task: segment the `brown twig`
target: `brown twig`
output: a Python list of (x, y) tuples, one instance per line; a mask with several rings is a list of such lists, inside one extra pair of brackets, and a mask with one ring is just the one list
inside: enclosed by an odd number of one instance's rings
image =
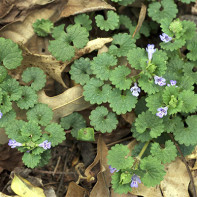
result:
[[(33, 171), (38, 173), (45, 174), (52, 174), (53, 176), (54, 171), (50, 171), (38, 170), (36, 169)], [(66, 175), (75, 174), (75, 172), (57, 172), (54, 174), (59, 175)]]
[(57, 163), (54, 170), (53, 175), (54, 176), (58, 168), (61, 158), (59, 155)]
[(180, 148), (174, 138), (173, 134), (170, 133), (169, 135), (172, 140), (174, 143), (177, 149), (180, 154), (183, 161), (186, 167), (188, 174), (190, 178), (193, 189), (194, 195), (193, 197), (197, 197), (196, 192), (194, 181), (193, 177), (190, 170), (186, 160), (181, 150), (180, 149)]

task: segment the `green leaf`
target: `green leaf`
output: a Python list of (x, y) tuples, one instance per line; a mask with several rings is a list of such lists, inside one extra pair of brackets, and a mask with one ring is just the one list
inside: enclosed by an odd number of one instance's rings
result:
[(82, 14), (78, 15), (74, 17), (74, 21), (75, 23), (80, 25), (85, 28), (86, 28), (87, 31), (90, 31), (92, 28), (92, 24), (91, 26), (92, 22), (91, 20), (90, 20), (88, 15), (86, 14)]
[(109, 95), (110, 97), (112, 87), (108, 84), (104, 84), (104, 82), (99, 79), (95, 78), (91, 78), (86, 84), (83, 88), (84, 90), (83, 92), (84, 98), (86, 101), (90, 101), (91, 104), (95, 104), (95, 103), (99, 104), (107, 102), (109, 99)]
[(126, 6), (131, 4), (135, 2), (137, 0), (123, 0), (119, 2), (117, 2), (121, 5)]
[(25, 70), (24, 69), (22, 76), (22, 80), (26, 83), (30, 83), (31, 81), (31, 88), (36, 91), (40, 90), (45, 86), (46, 80), (46, 76), (42, 69), (35, 67), (30, 67)]
[(113, 85), (114, 85), (121, 90), (131, 89), (130, 88), (130, 87), (132, 83), (132, 79), (127, 76), (131, 74), (131, 70), (127, 67), (123, 65), (124, 66), (119, 66), (114, 69), (114, 71), (113, 69), (109, 78)]
[(116, 129), (118, 122), (117, 117), (116, 119), (116, 114), (112, 112), (110, 112), (103, 106), (99, 107), (98, 107), (94, 110), (92, 110), (90, 116), (89, 115), (90, 123), (93, 127), (94, 125), (95, 130), (103, 133), (107, 132), (109, 133)]
[(197, 143), (197, 134), (196, 130), (197, 126), (197, 115), (192, 115), (194, 116), (188, 116), (186, 120), (187, 127), (185, 128), (183, 127), (183, 123), (181, 126), (177, 125), (181, 128), (177, 128), (174, 132), (175, 140), (179, 142), (179, 144), (185, 144), (187, 146), (192, 145), (196, 145)]
[(41, 159), (41, 156), (40, 155), (36, 155), (29, 153), (26, 152), (26, 154), (25, 152), (22, 158), (23, 161), (25, 165), (29, 168), (35, 168), (39, 163)]
[(181, 111), (183, 104), (183, 100), (180, 98), (179, 93), (179, 87), (173, 86), (166, 86), (164, 91), (163, 92), (162, 96), (163, 100), (163, 104), (164, 102), (165, 106), (168, 106), (168, 113), (169, 115), (176, 114), (176, 113)]
[(107, 53), (102, 53), (100, 54), (96, 57), (94, 57), (92, 62), (91, 63), (91, 68), (93, 72), (93, 74), (95, 74), (97, 78), (100, 78), (102, 80), (108, 80), (111, 72), (111, 67), (116, 65), (117, 64), (117, 60), (114, 56)]
[(143, 90), (150, 95), (151, 94), (153, 94), (157, 92), (162, 90), (164, 88), (160, 86), (155, 84), (154, 80), (152, 78), (150, 81), (149, 77), (143, 74), (138, 81), (139, 85), (141, 88)]
[(62, 36), (64, 37), (66, 34), (64, 30), (65, 24), (61, 24), (63, 25), (60, 25), (56, 27), (55, 26), (52, 32), (52, 37), (55, 39), (57, 39)]
[(15, 101), (19, 100), (20, 97), (21, 99), (22, 92), (21, 88), (18, 82), (17, 80), (16, 82), (16, 80), (12, 78), (10, 79), (5, 80), (1, 85), (0, 83), (0, 87), (2, 88), (3, 91), (4, 89), (5, 93), (6, 91), (10, 99), (10, 101)]
[(187, 58), (193, 61), (196, 61), (197, 59), (197, 55), (196, 57), (197, 51), (197, 34), (193, 39), (193, 40), (187, 42), (187, 46), (186, 46), (189, 51), (189, 53), (187, 53)]
[(66, 139), (64, 130), (59, 124), (55, 123), (50, 123), (52, 124), (47, 125), (45, 129), (45, 131), (48, 133), (43, 135), (49, 142), (51, 142), (51, 146), (55, 146), (61, 143)]
[(178, 12), (177, 6), (174, 2), (173, 0), (161, 0), (161, 2), (152, 2), (150, 5), (149, 3), (148, 14), (152, 19), (153, 20), (159, 23), (161, 23), (161, 20), (165, 18), (168, 18), (166, 19), (171, 20), (176, 17), (176, 15)]
[(185, 45), (186, 41), (183, 39), (176, 39), (176, 37), (173, 41), (175, 42), (167, 42), (169, 43), (161, 42), (160, 45), (162, 49), (163, 49), (172, 51), (180, 49), (181, 47)]
[(48, 164), (51, 157), (51, 150), (48, 150), (44, 151), (41, 155), (40, 154), (41, 158), (37, 166), (42, 167)]
[(157, 93), (152, 95), (149, 95), (146, 99), (147, 104), (145, 105), (149, 108), (149, 112), (150, 111), (154, 114), (158, 113), (157, 112), (157, 109), (163, 106), (162, 92)]
[(2, 83), (5, 79), (7, 76), (7, 70), (4, 68), (6, 67), (0, 66), (0, 83)]
[(71, 132), (72, 136), (76, 138), (78, 137), (78, 132), (81, 128), (85, 128), (86, 126), (86, 122), (82, 115), (76, 112), (75, 112), (71, 114), (62, 118), (61, 117), (60, 124), (65, 130), (72, 129)]
[(29, 121), (32, 120), (43, 126), (44, 126), (48, 125), (51, 121), (53, 116), (53, 113), (51, 108), (49, 108), (47, 104), (45, 104), (39, 103), (35, 105), (32, 109), (28, 110), (26, 114)]
[[(16, 117), (16, 112), (13, 110), (9, 111), (8, 113), (4, 114), (3, 115), (1, 119), (0, 120), (0, 128), (4, 127), (8, 128), (7, 127), (12, 124)], [(14, 139), (13, 137), (12, 139)]]
[[(38, 123), (33, 121), (28, 121), (30, 122), (26, 122), (25, 125), (24, 123), (21, 129), (21, 135), (30, 139), (34, 142), (35, 142), (40, 139), (40, 138), (42, 134), (42, 132), (40, 126), (38, 126)], [(22, 124), (21, 122), (20, 124)]]
[(155, 142), (151, 145), (151, 149), (150, 151), (153, 157), (155, 157), (157, 160), (162, 162), (163, 164), (168, 163), (169, 163), (175, 159), (177, 155), (177, 151), (176, 147), (173, 143), (173, 142), (169, 140), (165, 142), (165, 148), (161, 149), (160, 145), (158, 145), (160, 144)]
[(27, 109), (25, 110), (29, 109), (29, 108), (34, 106), (37, 102), (38, 97), (36, 93), (31, 87), (23, 86), (20, 88), (22, 89), (22, 93), (21, 97), (17, 102), (18, 107), (22, 109)]
[(89, 34), (85, 28), (80, 26), (79, 24), (74, 24), (76, 25), (69, 25), (66, 30), (67, 32), (66, 37), (67, 35), (67, 41), (69, 44), (73, 43), (73, 44), (77, 49), (81, 49), (81, 48), (85, 47), (89, 40), (89, 38), (88, 40)]
[(63, 61), (70, 60), (74, 57), (75, 53), (75, 51), (74, 47), (69, 45), (67, 39), (66, 35), (60, 37), (55, 40), (49, 41), (50, 45), (49, 45), (48, 49), (54, 57), (58, 60), (59, 60)]
[(178, 0), (181, 1), (183, 3), (189, 4), (189, 3), (197, 1), (195, 0)]
[(114, 112), (115, 112), (119, 115), (121, 114), (125, 114), (126, 112), (130, 112), (135, 106), (137, 102), (137, 97), (133, 96), (130, 90), (127, 90), (122, 93), (120, 89), (114, 88), (109, 96), (109, 100), (110, 106)]
[(142, 177), (141, 178), (142, 181), (145, 186), (149, 187), (153, 187), (159, 184), (163, 179), (166, 173), (164, 169), (164, 167), (161, 163), (161, 162), (157, 160), (157, 159), (150, 156), (145, 158), (140, 161), (140, 167), (143, 171), (144, 172)]
[(17, 44), (10, 40), (2, 37), (0, 39), (0, 62), (3, 62), (3, 65), (8, 69), (14, 69), (21, 65), (21, 62), (23, 58), (22, 56), (22, 52), (19, 48)]
[[(184, 144), (180, 145), (179, 146), (179, 147), (181, 151), (185, 157), (188, 155), (192, 154), (192, 153), (195, 149), (196, 145), (185, 146)], [(179, 152), (178, 153), (179, 155)]]
[[(195, 68), (195, 64), (194, 64), (190, 62), (186, 63), (183, 69), (184, 73), (184, 75), (183, 79), (185, 79), (187, 77), (188, 79), (188, 77), (192, 79), (196, 84), (197, 82), (197, 72), (194, 72), (193, 69)], [(189, 89), (187, 88), (182, 88), (185, 89)], [(191, 85), (190, 86), (191, 88)]]
[(107, 14), (107, 19), (106, 21), (102, 15), (99, 15), (95, 16), (95, 20), (98, 27), (102, 30), (103, 30), (107, 31), (116, 29), (119, 25), (119, 16), (113, 11), (108, 11)]
[(95, 141), (94, 134), (94, 129), (92, 128), (83, 128), (79, 130), (78, 133), (77, 140), (88, 141)]
[(116, 170), (131, 168), (134, 162), (134, 159), (130, 156), (129, 155), (130, 151), (128, 147), (124, 145), (120, 144), (117, 144), (111, 148), (112, 149), (108, 151), (108, 157), (107, 155), (108, 163), (108, 164), (112, 166), (112, 167), (118, 169)]
[(134, 42), (136, 41), (131, 37), (133, 36), (126, 34), (128, 33), (120, 33), (113, 36), (113, 40), (111, 44), (112, 44), (109, 48), (109, 53), (113, 55), (116, 55), (118, 57), (125, 56), (127, 55), (129, 50), (133, 49), (135, 46)]
[(50, 20), (40, 19), (42, 20), (37, 19), (35, 23), (33, 23), (34, 32), (39, 36), (44, 37), (51, 33), (53, 29), (53, 24)]
[(128, 60), (131, 65), (131, 67), (137, 69), (141, 69), (146, 67), (148, 58), (147, 54), (143, 48), (137, 48), (139, 47), (135, 48), (134, 48), (128, 52), (127, 57)]
[(182, 20), (184, 21), (181, 21), (183, 26), (184, 32), (182, 38), (186, 40), (193, 40), (191, 41), (195, 40), (196, 30), (196, 26), (195, 22), (187, 20)]
[[(14, 120), (13, 119), (12, 124), (7, 125), (5, 129), (5, 131), (8, 136), (8, 138), (13, 139), (14, 139), (18, 142), (25, 143), (25, 141), (26, 143), (25, 138), (22, 137), (21, 132), (22, 127), (26, 124), (26, 122), (21, 120)], [(13, 113), (13, 110), (12, 111)], [(16, 114), (15, 115), (16, 117)]]
[(131, 189), (130, 184), (121, 184), (120, 179), (121, 181), (121, 172), (119, 171), (120, 172), (115, 172), (112, 176), (112, 182), (111, 180), (112, 186), (112, 187), (115, 193), (122, 194), (128, 194), (126, 193), (131, 192)]
[(135, 124), (137, 132), (142, 133), (148, 130), (150, 132), (150, 136), (153, 138), (155, 138), (161, 135), (162, 132), (164, 132), (164, 129), (163, 120), (150, 112), (151, 111), (147, 111), (145, 112), (141, 112), (143, 113), (139, 115), (135, 121)]
[(160, 76), (164, 75), (166, 71), (167, 68), (166, 63), (168, 58), (166, 53), (160, 50), (157, 50), (153, 55), (153, 57), (151, 63), (155, 65), (156, 66), (156, 70), (154, 72), (155, 75)]
[(1, 101), (0, 102), (0, 111), (4, 114), (5, 114), (11, 110), (12, 108), (12, 103), (10, 98), (6, 92), (3, 92)]
[(144, 132), (142, 133), (137, 132), (136, 127), (134, 126), (132, 126), (131, 131), (133, 134), (132, 136), (138, 141), (142, 142), (146, 142), (152, 139), (152, 136), (151, 138), (150, 133), (148, 129)]
[(92, 74), (92, 71), (90, 67), (90, 62), (89, 58), (83, 58), (83, 57), (79, 59), (74, 61), (74, 63), (73, 63), (69, 72), (71, 75), (71, 79), (75, 81), (75, 82), (80, 84), (83, 85), (87, 83), (90, 79), (90, 75)]
[(189, 90), (185, 90), (179, 94), (179, 97), (180, 99), (183, 103), (181, 110), (181, 112), (187, 112), (185, 113), (194, 112), (196, 111), (197, 103), (197, 95), (193, 93), (195, 92)]

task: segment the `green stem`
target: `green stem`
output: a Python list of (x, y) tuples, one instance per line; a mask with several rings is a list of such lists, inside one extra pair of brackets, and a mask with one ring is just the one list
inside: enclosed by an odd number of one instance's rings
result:
[(138, 160), (140, 160), (147, 148), (150, 142), (151, 141), (147, 141), (143, 147), (140, 153), (139, 154), (136, 158)]

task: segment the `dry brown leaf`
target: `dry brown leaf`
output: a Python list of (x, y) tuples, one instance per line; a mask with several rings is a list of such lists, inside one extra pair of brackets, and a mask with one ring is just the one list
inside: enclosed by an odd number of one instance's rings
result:
[(127, 112), (126, 114), (122, 114), (122, 116), (124, 119), (126, 121), (131, 124), (135, 121), (136, 116), (134, 112), (133, 111), (131, 112)]
[(138, 33), (146, 16), (146, 14), (147, 6), (142, 3), (142, 4), (139, 17), (138, 22), (138, 23), (134, 32), (132, 36), (133, 37)]
[(11, 196), (4, 194), (1, 192), (0, 193), (0, 197), (20, 197), (17, 195), (13, 195), (15, 196), (11, 195)]
[(80, 111), (85, 109), (89, 107), (91, 105), (83, 99), (83, 90), (81, 86), (75, 86), (67, 90), (61, 94), (53, 97), (49, 97), (45, 94), (44, 90), (38, 92), (38, 100), (40, 103), (44, 103), (48, 105), (53, 111), (53, 120), (54, 122), (58, 122), (59, 120), (59, 118), (66, 116), (74, 112), (75, 111)]
[(111, 180), (111, 176), (107, 162), (107, 159), (108, 149), (106, 145), (103, 140), (102, 135), (100, 135), (97, 144), (97, 155), (93, 163), (87, 168), (85, 172), (86, 176), (90, 175), (89, 171), (100, 161), (100, 171), (97, 175), (97, 182), (93, 188), (90, 194), (90, 197), (102, 197), (100, 196), (110, 197), (110, 193), (109, 188)]
[(189, 197), (188, 188), (190, 180), (187, 170), (183, 162), (178, 158), (175, 158), (177, 159), (173, 162), (167, 165), (166, 166), (167, 173), (164, 179), (161, 183), (160, 186), (164, 197)]
[(9, 140), (7, 135), (5, 133), (5, 129), (1, 128), (0, 129), (0, 144), (4, 144), (8, 142), (8, 140)]
[[(53, 0), (14, 0), (10, 1), (4, 0), (0, 2), (0, 22), (1, 24), (12, 23), (18, 21), (23, 21), (26, 17), (28, 15), (33, 11), (38, 10), (44, 6), (44, 4), (46, 8), (46, 4), (50, 4), (56, 0)], [(53, 9), (52, 7), (51, 9)]]
[(11, 40), (17, 43), (20, 42), (24, 44), (26, 44), (32, 37), (35, 34), (33, 29), (32, 24), (38, 19), (43, 19), (41, 18), (47, 19), (51, 19), (51, 20), (55, 17), (56, 13), (56, 9), (48, 9), (45, 8), (41, 9), (37, 10), (39, 11), (35, 11), (28, 15), (23, 22), (20, 22), (20, 21), (9, 24), (3, 27), (0, 31), (0, 37), (3, 37)]
[(53, 56), (49, 55), (43, 55), (35, 54), (31, 53), (27, 48), (25, 48), (22, 44), (21, 47), (23, 51), (23, 60), (20, 68), (10, 71), (12, 75), (16, 75), (16, 73), (20, 73), (21, 74), (25, 67), (33, 66), (35, 67), (39, 67), (42, 69), (54, 79), (60, 83), (65, 87), (67, 87), (62, 79), (62, 73), (66, 67), (68, 65), (80, 57), (85, 54), (90, 53), (93, 51), (103, 47), (105, 44), (110, 42), (114, 39), (110, 38), (97, 38), (97, 39), (89, 41), (87, 45), (84, 48), (77, 51), (74, 58), (72, 60), (65, 62), (57, 61)]
[(91, 12), (95, 11), (108, 9), (113, 10), (115, 10), (116, 9), (109, 4), (102, 0), (69, 0), (67, 4), (64, 7), (60, 15), (60, 17), (59, 19), (73, 15), (79, 14), (87, 12)]
[(67, 193), (65, 197), (85, 197), (83, 196), (88, 195), (88, 191), (82, 187), (78, 185), (74, 182), (73, 182), (69, 183), (69, 184)]
[[(137, 196), (129, 193), (127, 194), (119, 194), (115, 193), (112, 189), (111, 193), (111, 197), (137, 197)], [(152, 197), (152, 196), (151, 195), (151, 197)]]

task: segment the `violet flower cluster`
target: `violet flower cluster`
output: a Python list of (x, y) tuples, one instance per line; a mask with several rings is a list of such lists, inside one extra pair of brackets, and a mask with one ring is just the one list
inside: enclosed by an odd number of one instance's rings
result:
[(162, 107), (157, 109), (158, 113), (156, 113), (156, 117), (157, 116), (160, 118), (164, 118), (162, 117), (167, 115), (167, 113), (168, 107)]
[(120, 170), (118, 170), (115, 168), (114, 168), (110, 165), (109, 164), (110, 173), (118, 172)]
[(161, 42), (162, 41), (166, 43), (170, 42), (172, 39), (173, 38), (164, 33), (161, 34), (163, 35), (160, 35)]
[(48, 140), (46, 140), (37, 146), (44, 148), (46, 150), (51, 148), (51, 142), (48, 142)]
[(2, 118), (3, 114), (0, 110), (0, 120)]
[(153, 53), (157, 52), (155, 51), (157, 50), (153, 48), (155, 47), (154, 44), (148, 44), (146, 50), (148, 53), (148, 58), (150, 62), (152, 59)]
[(137, 86), (137, 82), (136, 84), (135, 82), (133, 88), (132, 86), (130, 90), (132, 93), (132, 95), (138, 97), (140, 92), (141, 92), (141, 89)]
[(158, 76), (156, 76), (154, 77), (155, 81), (155, 84), (159, 84), (157, 85), (162, 86), (166, 85), (166, 79)]
[(134, 174), (132, 177), (130, 186), (133, 188), (134, 187), (138, 187), (138, 183), (142, 183), (141, 182), (140, 178), (136, 175)]
[(10, 139), (8, 143), (9, 146), (11, 146), (11, 148), (19, 147), (23, 145), (15, 140)]

